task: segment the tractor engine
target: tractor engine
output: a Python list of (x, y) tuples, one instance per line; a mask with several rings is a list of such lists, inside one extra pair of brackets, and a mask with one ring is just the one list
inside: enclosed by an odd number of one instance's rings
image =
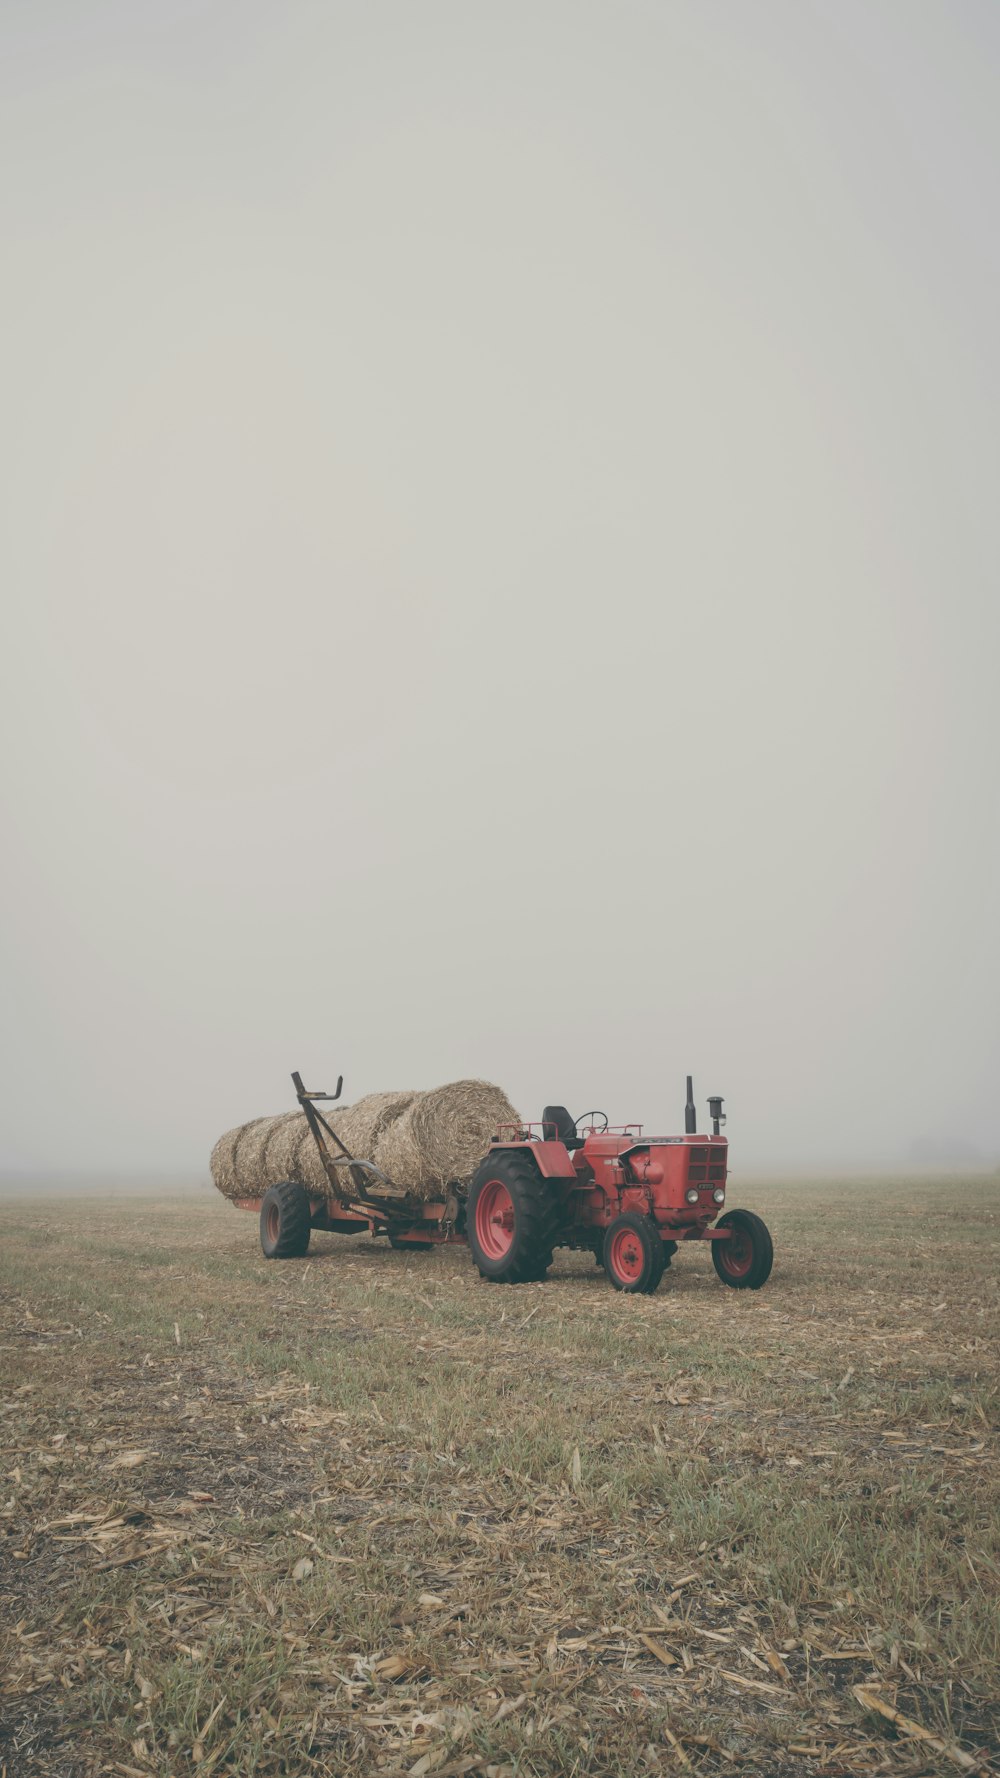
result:
[(725, 1203), (728, 1143), (724, 1136), (690, 1136), (671, 1138), (645, 1138), (632, 1133), (609, 1132), (589, 1133), (573, 1159), (580, 1198), (579, 1208), (585, 1222), (604, 1226), (611, 1215), (633, 1212), (650, 1217), (660, 1228), (676, 1230), (683, 1235), (715, 1220)]
[(630, 1179), (647, 1189), (650, 1213), (658, 1224), (686, 1226), (714, 1220), (724, 1204), (727, 1173), (728, 1142), (724, 1136), (696, 1136), (668, 1139), (651, 1139), (623, 1152), (620, 1159)]

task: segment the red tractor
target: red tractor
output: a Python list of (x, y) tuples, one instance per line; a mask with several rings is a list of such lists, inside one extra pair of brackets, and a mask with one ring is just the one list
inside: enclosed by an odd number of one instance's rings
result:
[[(444, 1243), (467, 1242), (483, 1279), (505, 1283), (538, 1282), (546, 1276), (556, 1247), (590, 1250), (618, 1290), (636, 1295), (653, 1293), (681, 1242), (709, 1241), (717, 1277), (733, 1289), (759, 1289), (770, 1276), (773, 1254), (769, 1231), (758, 1216), (741, 1208), (725, 1212), (728, 1142), (720, 1132), (723, 1099), (708, 1099), (712, 1134), (698, 1134), (691, 1078), (687, 1080), (684, 1136), (645, 1137), (639, 1124), (612, 1128), (603, 1112), (592, 1112), (574, 1120), (563, 1106), (546, 1106), (540, 1124), (500, 1129), (465, 1193), (457, 1187), (432, 1203), (399, 1196), (373, 1163), (351, 1156), (314, 1104), (340, 1095), (306, 1093), (297, 1074), (292, 1077), (317, 1144), (330, 1187), (330, 1196), (313, 1199), (300, 1184), (273, 1185), (262, 1199), (241, 1199), (241, 1207), (260, 1210), (261, 1242), (266, 1258), (293, 1257), (305, 1253), (312, 1229), (386, 1234), (393, 1247), (416, 1253)], [(330, 1135), (340, 1153), (333, 1155), (322, 1134)]]
[(500, 1133), (472, 1179), (466, 1210), (466, 1237), (483, 1278), (523, 1283), (545, 1277), (556, 1246), (591, 1250), (617, 1290), (641, 1295), (655, 1292), (681, 1241), (710, 1241), (717, 1276), (731, 1288), (760, 1288), (770, 1275), (774, 1250), (763, 1220), (747, 1210), (732, 1210), (720, 1216), (726, 1193), (728, 1141), (719, 1132), (723, 1119), (721, 1097), (709, 1101), (713, 1134), (698, 1135), (690, 1076), (683, 1137), (644, 1137), (638, 1124), (611, 1129), (605, 1114), (596, 1111), (574, 1120), (563, 1106), (546, 1106), (540, 1127)]

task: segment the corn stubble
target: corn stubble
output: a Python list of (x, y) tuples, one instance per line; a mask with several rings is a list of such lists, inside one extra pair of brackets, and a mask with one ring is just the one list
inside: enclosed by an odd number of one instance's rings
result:
[(559, 1253), (550, 1282), (499, 1294), (481, 1286), (464, 1249), (414, 1259), (379, 1242), (317, 1235), (307, 1260), (275, 1268), (259, 1259), (254, 1218), (233, 1216), (214, 1193), (161, 1202), (6, 1206), (0, 1243), (0, 1425), (5, 1457), (0, 1503), (0, 1766), (13, 1778), (98, 1778), (98, 1774), (456, 1778), (617, 1778), (650, 1772), (794, 1778), (996, 1772), (999, 1555), (997, 1195), (989, 1181), (752, 1188), (781, 1239), (768, 1295), (747, 1299), (721, 1289), (703, 1253), (679, 1256), (655, 1298), (616, 1297), (586, 1256)]

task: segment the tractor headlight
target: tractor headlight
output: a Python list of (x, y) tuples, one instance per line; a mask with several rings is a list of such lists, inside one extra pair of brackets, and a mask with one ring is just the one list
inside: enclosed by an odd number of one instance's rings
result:
[(721, 1187), (716, 1187), (713, 1192), (713, 1198), (716, 1203), (721, 1204), (725, 1201), (725, 1190)]
[(686, 1193), (686, 1199), (689, 1204), (698, 1204), (700, 1195), (696, 1188), (689, 1188)]

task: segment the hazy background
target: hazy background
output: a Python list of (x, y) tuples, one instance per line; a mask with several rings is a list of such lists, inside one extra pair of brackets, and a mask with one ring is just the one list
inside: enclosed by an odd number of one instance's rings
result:
[(0, 12), (2, 687), (4, 801), (2, 1167), (204, 1171), (223, 1127), (289, 1105), (291, 1068), (323, 1087), (344, 1071), (347, 1095), (480, 1073), (501, 1082), (528, 1116), (552, 1098), (678, 1129), (685, 1071), (728, 1098), (735, 1165), (879, 1164), (968, 1150), (1000, 1159), (1000, 826), (997, 807), (1000, 11), (992, 4), (707, 3), (159, 3), (4, 0)]

